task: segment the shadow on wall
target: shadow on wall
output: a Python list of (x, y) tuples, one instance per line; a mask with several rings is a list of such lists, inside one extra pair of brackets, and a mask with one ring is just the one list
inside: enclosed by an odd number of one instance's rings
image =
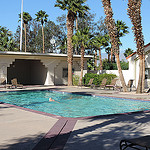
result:
[(25, 85), (44, 85), (45, 83), (46, 78), (47, 74), (47, 68), (42, 64), (40, 60), (30, 60), (20, 59), (16, 59), (15, 62), (14, 62), (10, 65), (11, 66), (7, 68), (7, 82), (10, 83), (11, 83), (11, 79), (16, 78), (17, 78), (18, 82)]

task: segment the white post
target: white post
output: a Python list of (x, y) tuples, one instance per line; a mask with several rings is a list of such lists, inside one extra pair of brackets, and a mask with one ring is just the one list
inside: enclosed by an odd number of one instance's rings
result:
[(20, 38), (20, 51), (22, 51), (22, 30), (23, 26), (22, 28), (23, 24), (23, 0), (22, 0), (21, 9), (21, 25)]

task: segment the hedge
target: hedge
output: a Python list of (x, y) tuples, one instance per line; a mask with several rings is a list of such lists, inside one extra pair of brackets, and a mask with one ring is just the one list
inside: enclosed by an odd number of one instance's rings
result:
[(100, 85), (103, 79), (106, 78), (107, 79), (107, 83), (105, 84), (110, 84), (112, 79), (116, 78), (117, 76), (114, 74), (105, 74), (107, 73), (103, 74), (100, 74), (100, 75), (92, 73), (88, 73), (84, 75), (83, 80), (83, 84), (86, 85), (88, 84), (90, 79), (93, 78), (94, 78), (93, 83), (95, 85)]

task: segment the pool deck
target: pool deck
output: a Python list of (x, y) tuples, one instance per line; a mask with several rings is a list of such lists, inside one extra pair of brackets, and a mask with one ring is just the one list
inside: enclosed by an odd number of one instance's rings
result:
[[(45, 113), (34, 111), (11, 105), (0, 103), (0, 149), (3, 150), (39, 150), (119, 150), (119, 143), (122, 138), (129, 138), (137, 137), (150, 134), (150, 111), (144, 112), (135, 113), (112, 115), (91, 117), (87, 118), (66, 118)], [(84, 94), (99, 95), (115, 97), (126, 98), (130, 98), (142, 100), (150, 100), (150, 96), (149, 93), (139, 94), (135, 94), (135, 91), (126, 93), (110, 90), (96, 90), (88, 88), (60, 86), (29, 86), (22, 89), (17, 89), (18, 90), (37, 90), (48, 89), (67, 92), (70, 92), (78, 94)], [(0, 88), (0, 91), (12, 91), (17, 90), (15, 89), (6, 89)]]

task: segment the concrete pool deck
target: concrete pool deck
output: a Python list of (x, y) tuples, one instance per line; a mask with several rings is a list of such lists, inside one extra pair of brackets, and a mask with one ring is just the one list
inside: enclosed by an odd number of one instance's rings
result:
[[(119, 150), (119, 143), (122, 138), (135, 137), (146, 135), (150, 134), (150, 112), (138, 113), (133, 113), (116, 115), (100, 116), (83, 119), (78, 119), (66, 118), (35, 112), (37, 111), (31, 111), (10, 105), (0, 103), (0, 149), (3, 150), (9, 149), (10, 150), (49, 150), (47, 149), (54, 150), (108, 150), (112, 149), (115, 150)], [(35, 87), (26, 87), (23, 89), (18, 89), (16, 90), (48, 89), (60, 91), (69, 92), (80, 94), (85, 94), (98, 95), (118, 97), (130, 98), (137, 99), (150, 100), (150, 96), (149, 93), (141, 94), (135, 94), (135, 92), (124, 93), (111, 90), (96, 90), (88, 88), (71, 87), (63, 86), (46, 86), (44, 87), (39, 86)], [(1, 88), (0, 91), (4, 91), (8, 90), (12, 91), (17, 89), (5, 89)]]

